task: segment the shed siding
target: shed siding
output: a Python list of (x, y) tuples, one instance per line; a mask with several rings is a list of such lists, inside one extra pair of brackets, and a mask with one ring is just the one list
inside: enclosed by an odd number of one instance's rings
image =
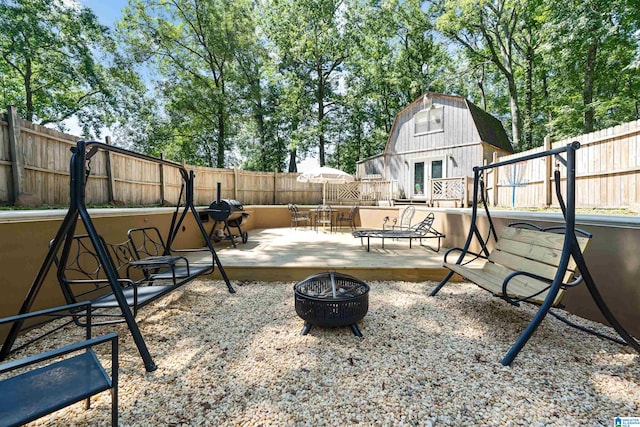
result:
[[(475, 121), (489, 119), (489, 115), (479, 114), (476, 107), (460, 97), (432, 93), (428, 93), (434, 107), (443, 107), (443, 130), (415, 135), (415, 115), (423, 109), (423, 97), (413, 102), (396, 116), (383, 156), (384, 161), (377, 157), (368, 159), (358, 165), (358, 171), (368, 174), (381, 173), (385, 179), (396, 181), (399, 193), (395, 197), (412, 198), (428, 197), (428, 188), (424, 189), (424, 195), (413, 196), (415, 163), (424, 163), (424, 185), (428, 186), (431, 173), (431, 166), (433, 161), (442, 161), (444, 178), (473, 177), (473, 167), (491, 162), (493, 153), (497, 151), (500, 155), (509, 154), (503, 149), (497, 147), (495, 141), (482, 141), (482, 134)], [(491, 130), (495, 123), (483, 123)], [(474, 114), (468, 109), (472, 107), (476, 109)]]
[(358, 180), (367, 175), (373, 175), (378, 174), (384, 177), (384, 159), (383, 155), (377, 155), (379, 156), (372, 157), (364, 161), (357, 164), (357, 169), (356, 173)]
[(432, 97), (434, 106), (444, 106), (443, 131), (438, 131), (415, 136), (414, 115), (423, 108), (422, 102), (416, 102), (411, 105), (397, 117), (393, 136), (389, 141), (386, 162), (385, 177), (397, 179), (398, 189), (405, 197), (409, 196), (412, 184), (414, 162), (440, 158), (444, 165), (444, 177), (453, 177), (472, 176), (472, 168), (482, 163), (485, 155), (478, 131), (464, 100), (447, 97)]
[(444, 106), (443, 130), (415, 136), (414, 115), (423, 108), (422, 102), (416, 102), (403, 112), (397, 119), (395, 136), (390, 139), (388, 154), (393, 154), (414, 151), (427, 150), (442, 147), (451, 147), (464, 143), (479, 142), (480, 138), (471, 115), (468, 110), (463, 99), (442, 98), (434, 97), (433, 102), (435, 106)]

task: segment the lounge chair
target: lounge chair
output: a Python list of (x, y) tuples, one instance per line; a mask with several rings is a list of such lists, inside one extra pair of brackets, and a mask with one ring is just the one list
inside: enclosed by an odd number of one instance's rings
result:
[[(380, 238), (382, 241), (382, 247), (384, 250), (384, 238), (401, 239), (409, 239), (410, 248), (412, 248), (412, 239), (420, 239), (420, 246), (425, 246), (438, 253), (441, 245), (441, 239), (447, 237), (432, 227), (435, 218), (433, 213), (429, 213), (421, 222), (414, 225), (407, 229), (368, 229), (353, 231), (352, 236), (361, 238), (361, 244), (363, 244), (363, 239), (367, 237), (367, 251), (370, 251), (370, 238)], [(422, 244), (422, 239), (437, 239), (437, 246), (433, 247)]]
[(399, 218), (395, 218), (391, 219), (387, 216), (383, 218), (383, 230), (408, 230), (411, 226), (412, 219), (415, 213), (415, 206), (407, 206), (402, 212)]

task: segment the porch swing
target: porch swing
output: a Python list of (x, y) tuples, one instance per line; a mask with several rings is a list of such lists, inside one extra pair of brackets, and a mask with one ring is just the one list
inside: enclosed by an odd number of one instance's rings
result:
[[(116, 309), (117, 314), (105, 314), (120, 319), (107, 321), (102, 323), (126, 322), (148, 373), (157, 369), (135, 319), (138, 308), (149, 303), (203, 275), (211, 273), (217, 267), (230, 293), (235, 292), (206, 232), (194, 205), (194, 173), (179, 164), (94, 141), (78, 141), (72, 152), (70, 163), (70, 206), (51, 244), (48, 252), (21, 306), (19, 315), (29, 312), (52, 266), (57, 265), (57, 276), (67, 303), (90, 300), (94, 309)], [(91, 171), (89, 166), (92, 158), (100, 149), (178, 169), (182, 179), (181, 193), (165, 239), (155, 226), (129, 230), (142, 235), (142, 242), (134, 242), (131, 237), (126, 242), (118, 244), (107, 244), (99, 234), (86, 207), (85, 188)], [(199, 232), (205, 244), (204, 248), (173, 250), (173, 244), (186, 216), (190, 212), (193, 216)], [(9, 332), (0, 352), (0, 361), (8, 356), (23, 326), (22, 322), (16, 322)], [(142, 270), (145, 277), (135, 280), (121, 276), (121, 271), (132, 267)], [(192, 262), (180, 252), (197, 252), (201, 255), (196, 262)], [(87, 234), (77, 235), (78, 217), (82, 222)], [(84, 279), (69, 279), (71, 270)], [(74, 285), (79, 285), (83, 292), (76, 292)], [(149, 256), (140, 257), (141, 249)], [(150, 246), (157, 252), (150, 255)], [(83, 267), (89, 259), (90, 268)]]
[[(444, 267), (450, 270), (429, 295), (435, 296), (455, 273), (517, 307), (524, 302), (539, 305), (538, 311), (502, 360), (504, 366), (510, 365), (548, 313), (569, 325), (617, 343), (630, 346), (640, 353), (640, 345), (622, 326), (604, 302), (586, 265), (583, 253), (592, 235), (575, 227), (575, 153), (581, 147), (577, 141), (563, 147), (474, 168), (474, 184), (471, 223), (464, 248), (450, 248), (444, 255)], [(565, 221), (565, 225), (543, 228), (531, 223), (512, 223), (497, 233), (486, 202), (483, 173), (487, 170), (554, 155), (558, 163), (554, 175), (556, 195)], [(611, 337), (572, 322), (550, 310), (559, 306), (566, 289), (577, 286), (584, 281), (592, 298), (607, 321), (623, 339)], [(479, 202), (483, 206), (489, 226), (487, 238), (483, 238), (477, 223)], [(566, 168), (566, 205), (561, 190), (560, 163)], [(475, 237), (480, 249), (477, 253), (470, 250)], [(456, 262), (448, 262), (448, 256), (459, 252)], [(493, 250), (489, 252), (488, 245), (491, 238), (495, 244)], [(561, 156), (566, 152), (566, 159)]]

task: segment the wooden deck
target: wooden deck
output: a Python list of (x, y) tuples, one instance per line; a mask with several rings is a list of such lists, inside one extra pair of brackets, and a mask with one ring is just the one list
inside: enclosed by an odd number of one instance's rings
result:
[[(312, 274), (325, 271), (336, 271), (354, 276), (363, 280), (392, 280), (413, 281), (440, 280), (449, 271), (442, 268), (444, 249), (436, 252), (421, 246), (418, 241), (413, 241), (413, 247), (409, 248), (408, 239), (398, 240), (385, 239), (385, 248), (381, 249), (381, 239), (371, 239), (371, 252), (366, 252), (366, 246), (361, 246), (360, 238), (354, 238), (346, 227), (338, 232), (316, 231), (310, 229), (275, 228), (250, 230), (248, 243), (244, 244), (237, 242), (237, 248), (233, 248), (228, 240), (213, 244), (230, 280), (289, 281), (301, 280)], [(220, 277), (216, 271), (213, 277)]]

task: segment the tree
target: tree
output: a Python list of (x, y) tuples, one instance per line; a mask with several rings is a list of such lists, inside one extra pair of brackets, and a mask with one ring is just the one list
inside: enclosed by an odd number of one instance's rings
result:
[(252, 29), (246, 27), (250, 10), (248, 0), (160, 0), (156, 2), (133, 0), (118, 27), (125, 36), (131, 55), (139, 61), (146, 61), (148, 65), (161, 79), (157, 84), (156, 89), (163, 100), (166, 113), (175, 130), (173, 141), (182, 147), (180, 151), (186, 160), (196, 163), (203, 162), (211, 166), (224, 167), (234, 123), (230, 116), (235, 113), (237, 89), (232, 86), (239, 80), (235, 65), (236, 53), (240, 51), (240, 35)]
[[(98, 133), (101, 126), (112, 123), (119, 104), (117, 98), (125, 92), (125, 86), (138, 84), (137, 76), (129, 70), (116, 54), (116, 47), (108, 29), (100, 24), (91, 10), (78, 5), (70, 6), (61, 0), (0, 0), (0, 73), (4, 90), (4, 102), (16, 105), (27, 120), (45, 125), (51, 123), (60, 125), (64, 120), (76, 115), (87, 134), (91, 128)], [(112, 67), (105, 65), (109, 60), (116, 62)]]
[(241, 148), (244, 158), (243, 168), (248, 170), (269, 171), (280, 171), (284, 170), (288, 154), (286, 143), (279, 133), (281, 115), (279, 111), (282, 92), (277, 73), (274, 68), (274, 62), (269, 60), (269, 53), (267, 47), (267, 41), (257, 24), (265, 12), (254, 6), (252, 9), (253, 15), (245, 17), (247, 24), (243, 26), (249, 30), (239, 35), (239, 47), (235, 52), (235, 57), (240, 79), (240, 96), (239, 103), (242, 110), (247, 112), (247, 120), (239, 120), (240, 132), (237, 138), (237, 145)]
[(272, 0), (266, 9), (272, 11), (267, 15), (266, 32), (276, 47), (281, 69), (289, 71), (293, 76), (308, 75), (306, 96), (314, 99), (315, 116), (314, 131), (317, 138), (320, 166), (325, 165), (326, 138), (326, 129), (330, 114), (336, 108), (338, 79), (347, 53), (347, 45), (346, 28), (341, 20), (343, 13), (343, 2), (339, 0), (313, 0), (304, 2), (292, 0)]
[(381, 152), (384, 148), (396, 114), (408, 104), (429, 90), (437, 91), (443, 88), (448, 75), (449, 58), (444, 49), (433, 40), (433, 26), (429, 16), (423, 10), (424, 2), (417, 0), (391, 0), (383, 2), (372, 1), (356, 3), (346, 10), (347, 27), (351, 28), (349, 56), (345, 60), (344, 83), (346, 93), (342, 98), (336, 141), (340, 144), (331, 158), (331, 164), (348, 171), (355, 171), (357, 161)]
[(637, 35), (640, 19), (640, 9), (637, 3), (623, 0), (586, 0), (560, 3), (550, 10), (551, 42), (547, 61), (551, 61), (553, 66), (548, 78), (549, 92), (552, 99), (550, 130), (554, 135), (563, 136), (592, 131), (637, 118), (637, 94), (640, 89), (640, 75), (633, 65), (637, 58), (639, 48)]
[(445, 0), (436, 23), (437, 27), (443, 34), (462, 45), (470, 55), (491, 63), (497, 68), (505, 80), (509, 96), (509, 103), (511, 114), (511, 129), (513, 144), (520, 149), (523, 123), (519, 101), (519, 93), (516, 72), (516, 63), (515, 40), (522, 12), (522, 4), (517, 0)]

